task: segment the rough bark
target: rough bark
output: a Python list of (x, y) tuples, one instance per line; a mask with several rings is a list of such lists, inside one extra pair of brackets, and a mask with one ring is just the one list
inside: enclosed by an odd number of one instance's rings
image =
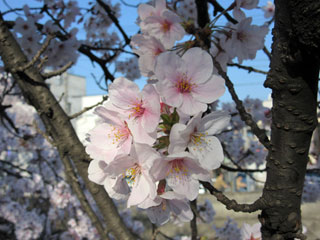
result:
[(86, 187), (92, 195), (98, 206), (100, 211), (104, 218), (107, 226), (105, 233), (111, 232), (117, 239), (130, 240), (135, 238), (131, 234), (122, 221), (112, 200), (101, 186), (96, 185), (89, 181), (87, 171), (90, 158), (86, 153), (82, 144), (79, 140), (71, 124), (69, 119), (45, 83), (43, 78), (40, 74), (38, 69), (32, 66), (23, 71), (16, 71), (21, 67), (26, 66), (28, 62), (20, 47), (6, 26), (0, 15), (0, 55), (7, 71), (11, 72), (15, 80), (18, 84), (27, 102), (35, 107), (45, 126), (48, 132), (54, 141), (62, 159), (68, 159), (72, 160), (77, 172), (84, 182)]
[(273, 38), (271, 68), (264, 86), (271, 88), (273, 101), (272, 116), (271, 147), (267, 159), (267, 179), (263, 193), (263, 197), (269, 205), (263, 210), (260, 216), (260, 220), (262, 224), (262, 233), (263, 239), (292, 239), (299, 236), (302, 227), (300, 206), (306, 168), (308, 160), (308, 151), (313, 130), (317, 124), (316, 114), (319, 67), (320, 21), (320, 2), (316, 0), (276, 0), (275, 26), (273, 30)]

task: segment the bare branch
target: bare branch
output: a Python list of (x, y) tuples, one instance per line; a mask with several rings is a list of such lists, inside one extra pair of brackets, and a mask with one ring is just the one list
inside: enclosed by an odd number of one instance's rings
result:
[(197, 224), (197, 201), (196, 199), (192, 201), (191, 200), (190, 205), (191, 209), (194, 215), (193, 219), (190, 222), (191, 234), (192, 240), (197, 240), (198, 233)]
[(125, 43), (128, 45), (130, 43), (130, 39), (120, 25), (118, 20), (113, 13), (111, 8), (105, 3), (101, 0), (97, 0), (98, 4), (105, 10), (109, 17), (113, 22), (119, 30), (120, 31), (122, 35), (125, 40)]
[(136, 8), (140, 5), (136, 4), (137, 5), (130, 4), (124, 1), (125, 0), (120, 0), (123, 5), (130, 7)]
[(88, 47), (84, 45), (81, 45), (79, 49), (77, 50), (87, 56), (92, 61), (98, 63), (102, 70), (103, 70), (105, 77), (106, 84), (107, 86), (107, 81), (109, 80), (113, 81), (115, 79), (113, 75), (110, 72), (106, 66), (107, 61), (98, 57), (92, 53)]
[(161, 232), (159, 229), (155, 229), (155, 230), (152, 236), (152, 240), (156, 240), (158, 234), (162, 236), (166, 239), (170, 240), (174, 240), (174, 239)]
[(99, 105), (103, 104), (108, 98), (108, 96), (103, 96), (102, 99), (103, 100), (91, 106), (87, 107), (86, 107), (82, 110), (81, 111), (70, 116), (69, 115), (69, 119), (73, 119), (78, 117), (84, 113), (94, 108)]
[(236, 212), (245, 212), (249, 213), (261, 210), (267, 207), (267, 204), (263, 198), (261, 197), (251, 204), (241, 204), (237, 203), (234, 199), (231, 200), (221, 192), (211, 185), (211, 183), (207, 182), (200, 181), (200, 182), (212, 195), (216, 197), (216, 199), (224, 205), (225, 205), (228, 210), (232, 210)]
[(265, 172), (266, 170), (266, 168), (262, 169), (244, 169), (239, 167), (235, 168), (230, 167), (226, 165), (222, 164), (221, 167), (222, 169), (232, 172), (239, 172), (250, 173), (261, 172)]
[(212, 4), (214, 8), (214, 14), (212, 15), (216, 16), (218, 12), (222, 12), (220, 13), (226, 12), (223, 14), (227, 19), (227, 20), (234, 24), (237, 24), (238, 22), (237, 20), (230, 16), (222, 6), (215, 0), (208, 0), (208, 2)]
[(66, 65), (59, 69), (48, 73), (42, 73), (43, 78), (46, 79), (56, 76), (60, 75), (69, 69), (73, 64), (73, 62), (71, 61), (66, 64)]
[(21, 166), (18, 166), (8, 161), (1, 159), (0, 158), (0, 163), (5, 164), (11, 166), (11, 167), (19, 170), (19, 171), (28, 173), (28, 174), (32, 175), (32, 172), (29, 171), (20, 167)]
[(264, 74), (268, 74), (268, 72), (262, 70), (256, 69), (250, 66), (245, 66), (235, 63), (228, 63), (228, 66), (233, 66), (237, 67), (241, 69), (248, 70), (249, 73), (254, 72)]
[(23, 71), (29, 68), (35, 64), (40, 58), (41, 54), (46, 50), (50, 43), (50, 42), (54, 37), (54, 35), (48, 35), (43, 45), (42, 46), (32, 59), (31, 61), (24, 66), (17, 68), (16, 72), (17, 71)]
[(266, 54), (270, 61), (271, 61), (272, 56), (268, 49), (267, 50), (266, 46), (263, 47), (263, 52)]
[(260, 129), (256, 123), (252, 118), (252, 117), (245, 109), (242, 102), (237, 95), (234, 88), (233, 84), (227, 75), (222, 69), (219, 63), (214, 59), (213, 58), (214, 66), (218, 69), (219, 75), (223, 77), (230, 93), (236, 105), (236, 108), (239, 112), (241, 119), (250, 127), (252, 132), (256, 135), (259, 140), (266, 148), (266, 149), (270, 149), (270, 141), (266, 134), (266, 132), (264, 129)]

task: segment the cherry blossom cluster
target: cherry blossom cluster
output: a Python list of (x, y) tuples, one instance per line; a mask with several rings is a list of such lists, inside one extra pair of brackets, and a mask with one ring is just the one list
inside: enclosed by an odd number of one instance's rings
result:
[[(44, 14), (36, 13), (32, 13), (26, 4), (24, 7), (24, 13), (27, 18), (18, 17), (15, 22), (14, 28), (14, 32), (19, 43), (27, 55), (31, 59), (40, 50), (41, 46), (44, 42), (44, 35), (52, 34), (60, 30), (53, 20), (49, 20), (45, 21), (42, 28), (38, 28), (36, 23), (37, 23), (44, 18)], [(77, 51), (81, 43), (77, 40), (76, 35), (78, 30), (75, 28), (71, 28), (69, 34), (69, 39), (62, 41), (56, 38), (51, 41), (44, 54), (47, 56), (47, 61), (44, 65), (56, 68), (61, 67), (71, 61), (75, 63), (79, 55)], [(64, 27), (69, 28), (72, 21), (74, 21), (79, 10), (75, 1), (71, 1), (66, 5), (63, 4), (65, 11), (59, 11), (59, 17), (64, 20)], [(52, 9), (56, 9), (56, 7), (61, 5), (64, 1), (60, 1), (57, 5), (52, 5)]]
[(140, 56), (139, 63), (142, 74), (150, 78), (150, 82), (140, 91), (136, 84), (124, 77), (117, 78), (109, 87), (109, 100), (105, 105), (96, 108), (95, 113), (101, 118), (101, 123), (89, 132), (90, 142), (85, 149), (93, 159), (88, 170), (90, 180), (105, 187), (110, 196), (116, 199), (127, 199), (127, 207), (136, 206), (146, 210), (151, 222), (159, 224), (163, 224), (169, 220), (171, 213), (182, 221), (189, 221), (194, 217), (188, 202), (197, 198), (199, 190), (199, 181), (211, 181), (210, 171), (219, 167), (224, 157), (222, 148), (217, 136), (229, 123), (230, 117), (226, 112), (218, 111), (205, 115), (207, 104), (214, 102), (225, 92), (224, 81), (221, 77), (213, 74), (213, 62), (211, 56), (205, 51), (197, 47), (184, 50), (183, 54), (168, 50), (172, 48), (175, 42), (181, 39), (185, 33), (182, 27), (180, 17), (168, 9), (164, 0), (157, 0), (154, 5), (141, 4), (138, 9), (140, 19), (139, 24), (143, 33), (132, 37), (132, 44), (136, 49), (136, 53)]
[(250, 59), (254, 59), (258, 50), (263, 49), (264, 45), (264, 41), (265, 37), (269, 30), (267, 23), (261, 26), (259, 26), (252, 24), (252, 17), (246, 17), (246, 16), (242, 9), (246, 9), (248, 10), (252, 9), (257, 8), (258, 0), (236, 0), (233, 5), (233, 14), (234, 18), (239, 22), (235, 24), (231, 23), (227, 25), (225, 29), (221, 31), (217, 31), (214, 35), (214, 44), (212, 44), (210, 51), (211, 53), (220, 64), (223, 70), (226, 72), (227, 64), (232, 62), (233, 59), (236, 58), (240, 64), (245, 60)]

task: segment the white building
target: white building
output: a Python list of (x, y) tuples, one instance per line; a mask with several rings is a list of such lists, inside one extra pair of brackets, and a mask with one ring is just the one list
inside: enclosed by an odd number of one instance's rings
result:
[[(103, 97), (102, 95), (92, 96), (86, 96), (86, 79), (81, 76), (68, 73), (63, 73), (62, 75), (58, 76), (52, 78), (47, 81), (51, 90), (56, 98), (60, 103), (62, 107), (68, 115), (71, 115), (79, 112), (85, 108), (92, 106), (99, 102), (101, 102)], [(95, 126), (98, 117), (93, 114), (93, 108), (71, 121), (76, 131), (78, 136), (83, 143), (86, 137), (86, 133)]]
[(82, 76), (71, 74), (66, 72), (59, 76), (56, 76), (47, 80), (50, 88), (56, 98), (60, 103), (63, 108), (66, 112), (66, 113), (70, 115), (75, 113), (81, 111), (82, 107), (80, 103), (81, 103), (81, 98), (86, 95), (86, 79)]

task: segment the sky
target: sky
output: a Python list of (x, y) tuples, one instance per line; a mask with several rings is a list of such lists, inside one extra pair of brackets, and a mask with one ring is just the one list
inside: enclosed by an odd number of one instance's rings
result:
[[(241, 70), (235, 67), (228, 67), (228, 75), (233, 82), (240, 99), (243, 99), (248, 96), (254, 98), (258, 98), (262, 100), (266, 100), (272, 91), (263, 87), (266, 76), (262, 74), (254, 73), (247, 74), (249, 73), (245, 70)], [(87, 86), (87, 95), (93, 95), (106, 94), (106, 92), (100, 89), (95, 83), (93, 75), (98, 79), (103, 74), (98, 65), (94, 66), (88, 58), (84, 56), (80, 56), (77, 62), (69, 71), (70, 73), (82, 76), (86, 78)], [(128, 36), (132, 36), (139, 31), (139, 27), (135, 24), (137, 17), (137, 9), (135, 8), (122, 5), (121, 15), (119, 21)], [(8, 10), (7, 4), (12, 8), (22, 7), (25, 4), (29, 4), (30, 7), (42, 6), (40, 2), (33, 0), (0, 0), (0, 11), (4, 11)], [(261, 49), (254, 60), (243, 61), (242, 65), (251, 66), (261, 70), (268, 71), (269, 65), (269, 60)], [(261, 25), (269, 19), (264, 18), (262, 9), (253, 9), (255, 10), (245, 11), (247, 16), (252, 16), (254, 24)], [(270, 25), (270, 29), (265, 41), (265, 45), (271, 52), (271, 29), (274, 25)], [(227, 90), (226, 92), (219, 100), (222, 102), (228, 102), (232, 101), (230, 95)], [(142, 78), (135, 81), (141, 89), (146, 82), (145, 78)], [(129, 3), (135, 5), (141, 2), (146, 2), (146, 0), (123, 0)], [(88, 0), (78, 0), (80, 7), (88, 7)], [(230, 0), (223, 0), (219, 3), (226, 7), (228, 6), (234, 1)], [(226, 21), (223, 16), (216, 24), (225, 25)], [(261, 7), (267, 4), (267, 0), (260, 0), (258, 6)], [(82, 40), (85, 36), (85, 31), (80, 29), (79, 35)], [(120, 77), (121, 73), (115, 73), (113, 68), (111, 67), (111, 71), (116, 77)], [(11, 15), (9, 16), (5, 16), (5, 19), (9, 18), (11, 19), (16, 17), (18, 15)], [(112, 3), (122, 2), (118, 0), (112, 0)], [(123, 59), (130, 56), (123, 56)]]

